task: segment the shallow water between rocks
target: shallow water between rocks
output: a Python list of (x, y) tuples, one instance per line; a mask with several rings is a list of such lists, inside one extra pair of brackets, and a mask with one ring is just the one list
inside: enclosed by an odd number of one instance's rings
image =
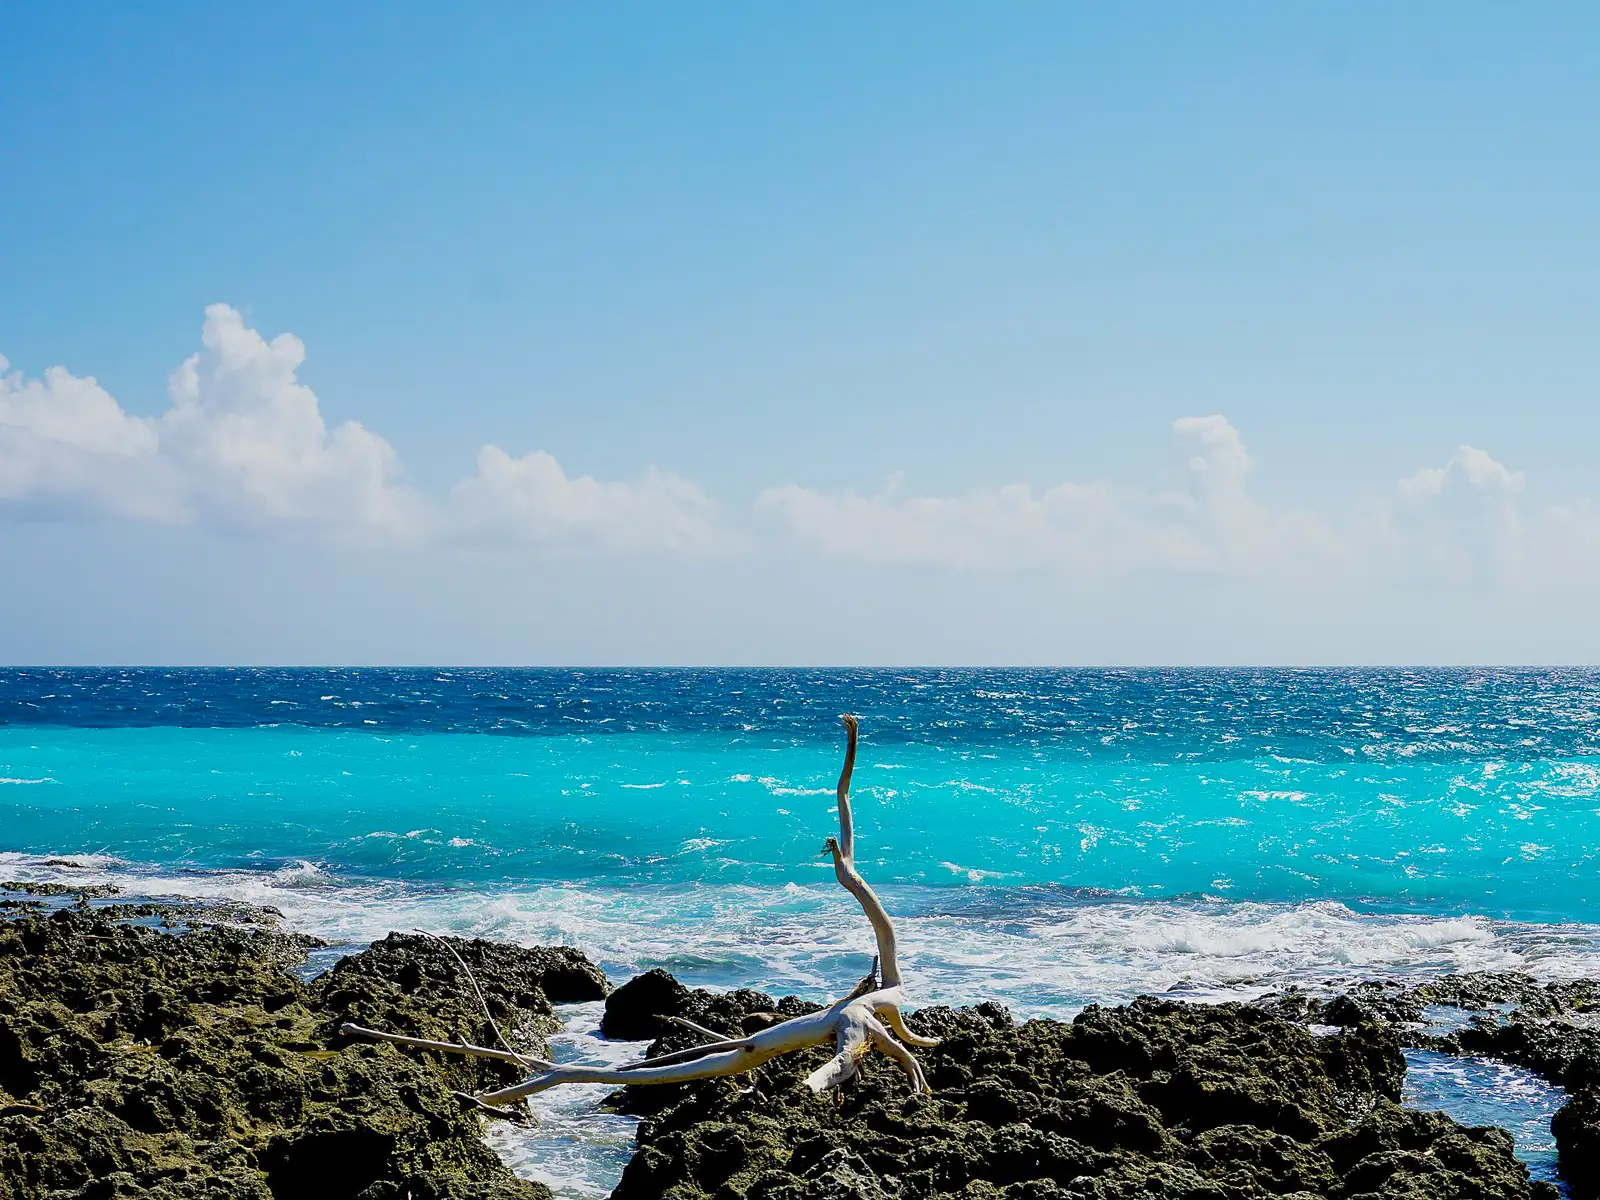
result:
[(1403, 1094), (1404, 1103), (1414, 1108), (1444, 1112), (1463, 1125), (1495, 1125), (1512, 1133), (1518, 1157), (1528, 1164), (1532, 1178), (1551, 1181), (1568, 1194), (1558, 1175), (1556, 1144), (1550, 1128), (1550, 1119), (1565, 1102), (1566, 1093), (1525, 1068), (1486, 1059), (1447, 1055), (1425, 1050), (1406, 1050), (1407, 1072)]
[[(613, 1190), (633, 1152), (637, 1119), (603, 1110), (600, 1103), (613, 1089), (605, 1084), (563, 1087), (533, 1098), (532, 1106), (540, 1124), (531, 1130), (507, 1122), (491, 1125), (486, 1140), (518, 1175), (545, 1183), (562, 1200), (602, 1200)], [(1558, 1175), (1556, 1146), (1549, 1120), (1565, 1101), (1565, 1092), (1525, 1068), (1481, 1058), (1447, 1055), (1427, 1050), (1406, 1050), (1407, 1072), (1402, 1101), (1413, 1108), (1443, 1112), (1464, 1125), (1495, 1125), (1513, 1136), (1518, 1157), (1528, 1165), (1532, 1179), (1553, 1181), (1565, 1196), (1570, 1193)], [(646, 1043), (607, 1041), (598, 1034), (603, 1002), (559, 1006), (566, 1028), (549, 1040), (555, 1060), (619, 1064), (640, 1056)]]
[[(633, 1152), (638, 1119), (603, 1110), (599, 1103), (615, 1089), (608, 1085), (568, 1085), (533, 1097), (530, 1105), (538, 1120), (537, 1128), (527, 1128), (508, 1122), (492, 1122), (486, 1139), (510, 1168), (521, 1177), (545, 1183), (557, 1196), (574, 1200), (598, 1200), (612, 1192)], [(595, 1002), (558, 1006), (565, 1024), (564, 1031), (548, 1039), (554, 1061), (620, 1064), (640, 1057), (647, 1043), (608, 1041), (597, 1032), (605, 1004)]]

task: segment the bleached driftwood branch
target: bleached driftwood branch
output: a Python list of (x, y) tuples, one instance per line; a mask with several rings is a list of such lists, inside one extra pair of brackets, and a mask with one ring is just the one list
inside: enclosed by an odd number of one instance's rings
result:
[(817, 1094), (841, 1085), (857, 1073), (861, 1059), (875, 1048), (889, 1056), (905, 1071), (915, 1092), (931, 1091), (920, 1064), (907, 1046), (929, 1047), (937, 1041), (918, 1036), (907, 1027), (900, 1008), (905, 1001), (898, 961), (894, 926), (883, 905), (855, 867), (853, 822), (849, 794), (858, 741), (858, 721), (846, 714), (847, 747), (837, 789), (840, 836), (827, 838), (826, 851), (833, 857), (837, 881), (858, 900), (873, 930), (878, 952), (873, 971), (853, 991), (826, 1009), (779, 1023), (742, 1038), (726, 1038), (682, 1018), (670, 1018), (713, 1039), (707, 1043), (621, 1067), (559, 1066), (503, 1050), (410, 1038), (353, 1025), (342, 1026), (344, 1034), (443, 1052), (504, 1059), (521, 1063), (536, 1072), (523, 1082), (476, 1097), (487, 1105), (504, 1105), (566, 1083), (633, 1084), (675, 1083), (744, 1073), (780, 1055), (833, 1042), (837, 1053), (805, 1081)]

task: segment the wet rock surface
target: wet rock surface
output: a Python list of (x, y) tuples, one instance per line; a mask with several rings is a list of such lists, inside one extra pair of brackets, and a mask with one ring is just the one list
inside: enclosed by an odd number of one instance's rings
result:
[(695, 1035), (674, 1024), (669, 1018), (685, 1018), (723, 1036), (736, 1037), (782, 1020), (818, 1010), (821, 1006), (790, 995), (776, 1002), (767, 994), (747, 988), (716, 994), (702, 989), (689, 989), (664, 970), (654, 969), (629, 981), (607, 996), (601, 1027), (603, 1037), (625, 1040), (665, 1039), (657, 1044), (676, 1050), (695, 1043)]
[[(1397, 1103), (1405, 1069), (1398, 1033), (1391, 1022), (1370, 1019), (1323, 1038), (1259, 1005), (1201, 1006), (1146, 1000), (1118, 1009), (1091, 1008), (1070, 1023), (1038, 1019), (1018, 1026), (1001, 1006), (926, 1009), (911, 1018), (914, 1028), (944, 1041), (920, 1055), (935, 1091), (932, 1096), (911, 1095), (903, 1075), (881, 1056), (866, 1059), (860, 1079), (836, 1095), (812, 1096), (801, 1080), (827, 1056), (822, 1049), (777, 1059), (745, 1077), (623, 1091), (613, 1103), (644, 1115), (637, 1151), (614, 1195), (617, 1200), (740, 1200), (893, 1200), (945, 1196), (974, 1200), (1050, 1200), (1067, 1197), (1233, 1200), (1270, 1196), (1374, 1200), (1378, 1197), (1538, 1198), (1556, 1194), (1548, 1184), (1531, 1183), (1504, 1130), (1462, 1127), (1443, 1115), (1406, 1110)], [(664, 1009), (727, 1033), (801, 1003), (748, 992), (712, 997), (654, 973), (614, 992), (606, 1013), (614, 1028), (659, 1033), (651, 1053), (692, 1046), (699, 1035), (657, 1020)]]
[(1569, 1099), (1551, 1120), (1563, 1175), (1576, 1198), (1600, 1197), (1600, 980), (1544, 983), (1521, 973), (1483, 972), (1450, 975), (1409, 988), (1394, 984), (1364, 983), (1333, 997), (1318, 997), (1294, 990), (1263, 999), (1259, 1006), (1293, 1020), (1342, 1026), (1377, 1020), (1393, 1028), (1406, 1046), (1448, 1054), (1483, 1056), (1523, 1067), (1567, 1091)]
[[(480, 1121), (453, 1093), (508, 1083), (518, 1071), (505, 1063), (436, 1056), (344, 1040), (335, 1032), (343, 1020), (368, 1021), (426, 1037), (483, 1043), (494, 1038), (459, 968), (442, 945), (424, 937), (393, 935), (308, 984), (292, 972), (316, 943), (269, 927), (209, 922), (192, 908), (145, 905), (90, 909), (82, 905), (0, 922), (0, 1200), (97, 1200), (108, 1197), (376, 1200), (540, 1200), (548, 1190), (514, 1177), (482, 1141)], [(600, 972), (571, 950), (538, 950), (451, 940), (457, 952), (474, 967), (497, 1019), (523, 1049), (543, 1053), (542, 1031), (553, 1025), (552, 1000), (599, 997), (605, 986)]]
[(33, 896), (54, 897), (71, 896), (83, 899), (100, 898), (117, 895), (120, 889), (107, 884), (75, 886), (58, 883), (47, 883), (24, 881), (2, 881), (0, 885), (0, 891)]
[[(1573, 1096), (1554, 1122), (1564, 1168), (1583, 1197), (1600, 1179), (1600, 990), (1590, 983), (1545, 986), (1520, 975), (1451, 976), (1414, 989), (1365, 984), (1335, 996), (1288, 992), (1251, 1005), (1190, 1005), (1145, 999), (1123, 1008), (1090, 1008), (1073, 1022), (1015, 1022), (1001, 1006), (925, 1009), (910, 1020), (942, 1045), (920, 1053), (936, 1093), (914, 1096), (894, 1064), (875, 1056), (841, 1093), (813, 1097), (801, 1080), (827, 1056), (823, 1048), (778, 1059), (743, 1077), (620, 1091), (607, 1103), (644, 1119), (616, 1200), (921, 1200), (1054, 1200), (1058, 1197), (1173, 1200), (1444, 1198), (1542, 1200), (1555, 1189), (1529, 1180), (1507, 1133), (1401, 1107), (1402, 1044), (1506, 1058), (1563, 1083)], [(279, 932), (269, 912), (184, 905), (89, 903), (36, 893), (0, 925), (0, 1200), (97, 1200), (102, 1197), (382, 1200), (548, 1200), (546, 1188), (515, 1178), (483, 1143), (480, 1118), (455, 1095), (505, 1085), (521, 1073), (507, 1064), (352, 1042), (337, 1031), (347, 1021), (428, 1038), (492, 1044), (496, 1038), (456, 958), (470, 964), (497, 1023), (519, 1050), (544, 1056), (557, 1003), (605, 998), (604, 976), (577, 951), (393, 934), (309, 982), (295, 973), (319, 942)], [(655, 1038), (651, 1053), (684, 1048), (706, 1037), (666, 1017), (735, 1036), (818, 1006), (747, 989), (713, 995), (653, 970), (607, 996), (603, 1029), (612, 1038)], [(1448, 1030), (1426, 1024), (1442, 1008), (1462, 1015)]]

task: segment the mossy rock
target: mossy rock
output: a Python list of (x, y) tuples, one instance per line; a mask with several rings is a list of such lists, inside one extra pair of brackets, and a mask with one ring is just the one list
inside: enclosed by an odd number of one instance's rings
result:
[[(1366, 1020), (1324, 1038), (1257, 1006), (1190, 1005), (1145, 999), (1121, 1008), (1090, 1008), (1071, 1023), (1037, 1019), (1018, 1026), (1000, 1006), (927, 1009), (910, 1017), (914, 1029), (943, 1041), (920, 1055), (935, 1093), (912, 1095), (900, 1070), (879, 1055), (866, 1059), (859, 1079), (834, 1095), (812, 1096), (801, 1080), (830, 1053), (824, 1048), (775, 1060), (747, 1076), (667, 1087), (629, 1088), (615, 1103), (647, 1115), (615, 1200), (1066, 1200), (1069, 1196), (1102, 1200), (1374, 1200), (1377, 1196), (1435, 1200), (1532, 1200), (1554, 1194), (1547, 1184), (1533, 1184), (1503, 1130), (1462, 1127), (1443, 1115), (1406, 1110), (1397, 1103), (1405, 1069), (1397, 1034), (1386, 1024)], [(656, 979), (648, 992), (682, 1010), (708, 1010), (712, 1001)], [(694, 1041), (692, 1032), (665, 1033), (652, 1050), (674, 1049)], [(743, 1015), (721, 997), (718, 1028), (737, 1028)], [(753, 994), (748, 1004), (770, 1008), (770, 998)]]
[[(433, 939), (394, 934), (309, 984), (292, 973), (316, 942), (257, 925), (207, 924), (190, 908), (172, 910), (173, 932), (127, 922), (119, 911), (72, 908), (0, 923), (0, 1200), (96, 1200), (107, 1197), (381, 1200), (548, 1200), (547, 1188), (516, 1178), (483, 1142), (479, 1118), (454, 1093), (502, 1084), (518, 1074), (508, 1064), (427, 1055), (386, 1045), (350, 1044), (335, 1033), (342, 1020), (364, 1018), (429, 1037), (483, 1041), (494, 1036), (451, 953)], [(497, 1020), (528, 1051), (545, 1054), (543, 1034), (555, 1024), (552, 1001), (603, 995), (604, 977), (577, 952), (451, 940), (456, 952), (473, 965)]]

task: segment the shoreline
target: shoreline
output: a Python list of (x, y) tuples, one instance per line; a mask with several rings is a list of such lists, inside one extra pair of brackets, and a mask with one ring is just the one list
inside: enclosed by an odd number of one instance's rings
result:
[[(1195, 1013), (1228, 1014), (1227, 1020), (1253, 1029), (1264, 1020), (1280, 1044), (1278, 1052), (1281, 1059), (1286, 1045), (1294, 1051), (1277, 1066), (1238, 1064), (1231, 1071), (1242, 1080), (1265, 1074), (1276, 1075), (1285, 1063), (1299, 1062), (1301, 1070), (1314, 1059), (1321, 1061), (1330, 1052), (1325, 1048), (1359, 1033), (1358, 1041), (1365, 1047), (1357, 1057), (1378, 1055), (1383, 1067), (1360, 1094), (1375, 1098), (1368, 1107), (1372, 1111), (1416, 1113), (1396, 1106), (1405, 1072), (1404, 1060), (1400, 1057), (1402, 1040), (1429, 1053), (1454, 1054), (1491, 1052), (1531, 1070), (1574, 1083), (1574, 1106), (1581, 1112), (1567, 1123), (1574, 1128), (1563, 1150), (1571, 1161), (1575, 1146), (1589, 1146), (1588, 1134), (1600, 1129), (1600, 1124), (1582, 1116), (1593, 1103), (1594, 1090), (1588, 1071), (1600, 1080), (1600, 1034), (1587, 1030), (1588, 1009), (1600, 1007), (1600, 993), (1593, 984), (1545, 986), (1527, 978), (1502, 975), (1423, 986), (1455, 988), (1447, 992), (1407, 989), (1391, 983), (1374, 982), (1369, 986), (1349, 989), (1343, 996), (1323, 997), (1303, 991), (1288, 991), (1273, 998), (1249, 1004), (1230, 1002), (1197, 1005), (1171, 1001), (1146, 1000), (1131, 1007), (1103, 1009), (1096, 1005), (1086, 1011), (1091, 1022), (1110, 1022), (1112, 1040), (1125, 1048), (1151, 1036), (1136, 1029), (1140, 1021), (1153, 1020), (1160, 1029), (1178, 1028)], [(261, 958), (247, 974), (254, 979), (264, 970), (292, 980), (310, 996), (333, 975), (365, 974), (349, 964), (370, 958), (384, 943), (341, 960), (337, 967), (306, 978), (281, 962), (286, 946), (291, 944), (299, 955), (326, 953), (329, 949), (302, 935), (283, 932), (275, 916), (244, 906), (225, 908), (208, 905), (185, 906), (146, 902), (129, 904), (104, 895), (79, 898), (70, 888), (60, 887), (55, 896), (26, 898), (16, 896), (0, 903), (0, 931), (21, 923), (47, 921), (63, 925), (77, 923), (96, 937), (105, 937), (109, 927), (119, 925), (144, 932), (133, 936), (145, 938), (150, 947), (163, 947), (189, 939), (195, 930), (223, 928), (238, 930), (247, 941), (254, 939), (262, 945)], [(659, 1194), (640, 1182), (640, 1173), (654, 1179), (646, 1169), (632, 1164), (650, 1159), (650, 1154), (661, 1150), (657, 1143), (670, 1134), (680, 1139), (671, 1144), (689, 1158), (701, 1152), (687, 1149), (701, 1127), (709, 1128), (737, 1116), (739, 1122), (757, 1119), (774, 1120), (794, 1107), (797, 1100), (792, 1088), (798, 1068), (777, 1061), (761, 1069), (761, 1081), (755, 1094), (763, 1107), (759, 1112), (738, 1107), (742, 1102), (737, 1091), (730, 1092), (723, 1084), (703, 1084), (686, 1087), (648, 1089), (656, 1094), (640, 1098), (637, 1094), (648, 1090), (635, 1088), (624, 1094), (623, 1109), (635, 1106), (635, 1112), (647, 1118), (639, 1129), (640, 1147), (629, 1159), (618, 1195), (624, 1199)], [(398, 1070), (423, 1070), (434, 1072), (434, 1085), (448, 1092), (450, 1083), (461, 1081), (456, 1065), (431, 1061), (431, 1056), (407, 1055), (390, 1047), (336, 1048), (337, 1041), (325, 1034), (317, 1051), (354, 1056), (369, 1063), (380, 1061), (386, 1069), (393, 1058)], [(990, 1013), (986, 1018), (963, 1017), (955, 1010), (935, 1006), (926, 1010), (918, 1020), (967, 1027), (961, 1023), (975, 1020), (992, 1027), (994, 1037), (1009, 1036), (1004, 1030), (1039, 1029), (1049, 1031), (1049, 1037), (1074, 1036), (1060, 1032), (1077, 1028), (1087, 1019), (1084, 1013), (1070, 1023), (1046, 1019), (1019, 1025), (1007, 1012), (1003, 1021), (996, 1014), (1006, 1011), (992, 1003), (969, 1011)], [(1506, 1190), (1483, 1194), (1536, 1197), (1558, 1194), (1527, 1182), (1526, 1171), (1512, 1155), (1511, 1140), (1507, 1135), (1502, 1142), (1472, 1142), (1472, 1155), (1487, 1155), (1497, 1179), (1504, 1176)], [(684, 988), (673, 993), (680, 998), (673, 1003), (702, 1023), (737, 1022), (738, 1013), (721, 1011), (736, 1002), (729, 995)], [(1166, 1132), (1159, 1145), (1169, 1147), (1187, 1147), (1180, 1156), (1187, 1169), (1203, 1170), (1190, 1160), (1200, 1153), (1190, 1132), (1195, 1113), (1180, 1106), (1168, 1112), (1155, 1106), (1162, 1113), (1161, 1126)], [(866, 1073), (860, 1091), (870, 1099), (858, 1102), (853, 1092), (843, 1103), (843, 1111), (865, 1103), (862, 1120), (879, 1121), (870, 1115), (880, 1101), (891, 1108), (906, 1098), (895, 1099), (895, 1076), (879, 1071), (877, 1063)], [(1167, 1160), (1150, 1157), (1150, 1148), (1136, 1152), (1128, 1147), (1112, 1147), (1095, 1154), (1111, 1154), (1117, 1160), (1089, 1158), (1081, 1160), (1099, 1172), (1125, 1170), (1145, 1181), (1139, 1186), (1155, 1186), (1140, 1173), (1152, 1162)], [(1443, 1032), (1422, 1032), (1410, 1028), (1424, 1009), (1440, 1009), (1446, 999), (1454, 1002), (1464, 1019), (1459, 1028)], [(811, 1164), (837, 1182), (844, 1167), (844, 1174), (865, 1178), (864, 1168), (875, 1178), (883, 1176), (886, 1168), (881, 1162), (875, 1167), (865, 1160), (848, 1162), (822, 1154)], [(524, 1009), (523, 1025), (531, 1026), (538, 1037), (546, 1039), (560, 1031), (556, 1009), (536, 1006)], [(970, 1127), (971, 1098), (960, 1101), (967, 1107), (957, 1111), (941, 1109), (936, 1124), (962, 1126), (961, 1138), (982, 1140), (991, 1135)], [(1428, 1137), (1436, 1141), (1466, 1136), (1447, 1118), (1429, 1116), (1425, 1122)], [(458, 1024), (457, 1037), (463, 1036), (463, 1030), (482, 1038), (482, 1031), (469, 1028), (473, 1023), (482, 1024), (469, 1007), (461, 1007), (461, 996), (456, 996), (450, 1018)], [(675, 1104), (697, 1114), (694, 1121), (661, 1118), (667, 1104), (669, 1091), (677, 1093)], [(989, 1087), (984, 1078), (956, 1081), (946, 1073), (944, 1091), (952, 1088), (965, 1097), (974, 1086)], [(912, 1184), (899, 1183), (887, 1188), (880, 1177), (876, 1187), (887, 1195), (908, 1197), (936, 1192), (917, 1192)], [(834, 1121), (833, 1110), (817, 1110), (802, 1103), (795, 1111), (807, 1114), (805, 1122)], [(9, 1101), (0, 1104), (0, 1112), (10, 1112), (5, 1119), (29, 1120), (25, 1111), (9, 1111), (4, 1104), (25, 1105), (33, 1102), (13, 1095)], [(753, 1150), (748, 1169), (760, 1177), (783, 1164), (770, 1161), (758, 1171), (760, 1155)], [(449, 979), (449, 969), (429, 986), (460, 992), (459, 980)], [(320, 1021), (325, 1032), (331, 1018), (308, 1009), (307, 1019), (313, 1027)], [(177, 925), (177, 937), (155, 932), (154, 926), (165, 921)], [(773, 1145), (784, 1145), (801, 1135), (796, 1128), (781, 1135)], [(1040, 1081), (1041, 1094), (1063, 1085), (1060, 1079)], [(680, 1048), (670, 1035), (656, 1044), (658, 1049)], [(993, 1078), (1016, 1084), (1015, 1072), (1000, 1071)], [(544, 953), (502, 946), (503, 953), (517, 955)], [(485, 981), (493, 1004), (504, 1002), (489, 981)], [(777, 1003), (768, 995), (747, 1002), (746, 1006)], [(1251, 1128), (1266, 1129), (1275, 1137), (1292, 1136), (1271, 1127), (1253, 1124)], [(468, 1139), (478, 1146), (487, 1145), (475, 1127)], [(12, 1191), (17, 1200), (32, 1200), (36, 1192)], [(1019, 1114), (1027, 1107), (1027, 1100), (1009, 1101)], [(1307, 1143), (1315, 1148), (1317, 1138), (1330, 1137), (1332, 1130), (1324, 1130)], [(609, 1043), (620, 1052), (631, 1053), (633, 1049), (625, 1044)], [(1420, 1196), (1455, 1194), (1436, 1190), (1413, 1193)], [(1109, 1074), (1127, 1073), (1127, 1063), (1111, 1068)], [(592, 995), (584, 1005), (590, 1011), (600, 1002)], [(1003, 1193), (1012, 1185), (987, 1181)], [(1345, 1195), (1341, 1192), (1311, 1191), (1308, 1195)], [(493, 947), (495, 943), (476, 941), (462, 945)], [(752, 1195), (758, 1200), (771, 1190), (758, 1188)], [(975, 1193), (968, 1188), (967, 1196), (988, 1195), (981, 1187)], [(451, 1136), (457, 1142), (468, 1134), (459, 1130)], [(383, 969), (377, 969), (373, 977), (384, 983)], [(123, 1007), (124, 998), (116, 995), (113, 1007)], [(1086, 1195), (1112, 1195), (1121, 1193), (1089, 1191)], [(1523, 1171), (1521, 1185), (1513, 1179), (1517, 1171)], [(1413, 1121), (1413, 1117), (1394, 1116), (1394, 1121)], [(158, 1056), (164, 1053), (159, 1044), (152, 1050)], [(967, 1151), (950, 1150), (958, 1159)], [(649, 1170), (673, 1171), (659, 1165)], [(988, 1033), (978, 1039), (987, 1046)], [(1384, 1137), (1401, 1135), (1390, 1129)], [(1142, 1005), (1148, 1011), (1142, 1016), (1137, 1015)], [(992, 1131), (993, 1123), (978, 1122)], [(809, 1123), (810, 1136), (819, 1136)], [(721, 1106), (729, 1104), (735, 1107), (725, 1112)], [(493, 1174), (492, 1169), (479, 1163), (483, 1170)], [(63, 916), (47, 916), (51, 909)], [(437, 1007), (438, 997), (428, 993)], [(610, 992), (614, 999), (623, 989)], [(273, 1200), (281, 1199), (268, 1188)], [(1142, 1085), (1134, 1090), (1142, 1097)], [(385, 981), (385, 986), (395, 983), (392, 978)], [(1415, 1131), (1405, 1136), (1423, 1136)], [(1255, 1195), (1247, 1190), (1238, 1195)], [(1299, 1133), (1312, 1136), (1305, 1128)], [(630, 1171), (635, 1178), (628, 1183)], [(391, 996), (391, 1004), (400, 1002)], [(1031, 1051), (1023, 1059), (1030, 1060)]]
[[(1024, 1015), (1070, 1017), (1089, 1002), (1121, 1002), (1143, 993), (1195, 999), (1245, 999), (1285, 985), (1340, 987), (1376, 978), (1408, 979), (1481, 970), (1520, 971), (1549, 981), (1600, 976), (1600, 925), (1516, 922), (1451, 911), (1432, 913), (1357, 910), (1333, 899), (1278, 904), (1221, 898), (1136, 900), (1057, 895), (987, 885), (957, 888), (884, 887), (924, 1001), (958, 1004), (979, 990)], [(578, 944), (616, 980), (664, 965), (696, 985), (729, 989), (756, 979), (781, 990), (821, 993), (866, 966), (859, 914), (831, 882), (774, 886), (698, 883), (627, 885), (595, 879), (486, 885), (435, 884), (325, 872), (312, 864), (175, 867), (81, 856), (0, 852), (0, 877), (42, 883), (120, 887), (125, 894), (210, 903), (243, 903), (280, 909), (291, 928), (346, 945), (361, 945), (398, 926), (531, 944)]]

